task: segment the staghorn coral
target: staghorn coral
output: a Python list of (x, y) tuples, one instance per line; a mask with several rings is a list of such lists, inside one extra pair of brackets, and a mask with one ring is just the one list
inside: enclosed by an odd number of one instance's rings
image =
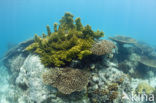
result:
[(116, 47), (115, 46), (111, 41), (107, 40), (102, 40), (102, 41), (95, 43), (91, 49), (92, 53), (96, 55), (104, 55), (112, 53), (112, 49)]
[(57, 28), (58, 24), (56, 23), (54, 23), (54, 32), (57, 32)]
[(80, 31), (83, 29), (83, 25), (82, 25), (80, 17), (78, 18), (76, 18), (75, 21), (76, 25), (76, 29)]
[(142, 94), (144, 92), (147, 94), (152, 94), (150, 93), (154, 92), (155, 89), (149, 85), (149, 84), (145, 82), (140, 82), (142, 83), (139, 83), (136, 89), (136, 92), (140, 94)]
[(73, 29), (75, 27), (73, 17), (74, 17), (71, 13), (67, 12), (65, 14), (60, 21), (61, 25), (60, 23), (60, 28), (64, 28), (66, 30)]
[(51, 69), (44, 73), (43, 76), (43, 80), (45, 84), (47, 84), (52, 85), (52, 86), (57, 88), (61, 93), (66, 94), (71, 94), (72, 92), (79, 91), (83, 90), (85, 86), (86, 87), (87, 86), (89, 77), (91, 75), (88, 72), (77, 69), (69, 68), (58, 68), (54, 69)]
[(50, 36), (51, 34), (50, 26), (48, 25), (46, 26), (48, 35)]
[[(43, 35), (43, 38), (40, 37), (36, 34), (34, 38), (34, 40), (35, 42), (28, 46), (25, 50), (30, 51), (34, 53), (36, 53), (41, 56), (41, 61), (45, 66), (49, 67), (54, 66), (58, 66), (58, 67), (67, 65), (68, 64), (73, 60), (79, 59), (80, 60), (92, 54), (91, 50), (90, 50), (94, 42), (101, 37), (105, 36), (103, 32), (98, 30), (99, 31), (94, 32), (89, 25), (83, 26), (81, 22), (80, 18), (76, 18), (75, 22), (74, 23), (73, 16), (73, 15), (69, 13), (65, 13), (65, 14), (60, 21), (60, 25), (59, 25), (56, 23), (54, 23), (54, 32), (51, 32), (50, 28), (48, 25), (47, 28), (48, 35)], [(57, 27), (58, 25), (58, 29)]]

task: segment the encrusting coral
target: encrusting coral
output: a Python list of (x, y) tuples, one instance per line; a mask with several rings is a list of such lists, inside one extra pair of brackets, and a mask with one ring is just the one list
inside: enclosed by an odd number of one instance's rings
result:
[(112, 51), (115, 47), (115, 45), (113, 44), (114, 43), (108, 40), (102, 40), (102, 41), (95, 43), (91, 49), (92, 53), (96, 55), (103, 55), (112, 53)]
[(150, 93), (154, 92), (155, 89), (147, 83), (146, 82), (143, 82), (139, 83), (136, 89), (136, 92), (140, 94), (144, 93), (145, 92), (147, 94), (152, 94)]
[(43, 80), (45, 84), (47, 84), (52, 85), (52, 86), (57, 88), (61, 93), (66, 94), (71, 94), (72, 92), (84, 90), (83, 89), (87, 86), (90, 75), (88, 72), (80, 70), (81, 69), (65, 68), (54, 68), (56, 69), (51, 69), (44, 73), (43, 76)]
[(90, 50), (94, 42), (99, 39), (99, 38), (104, 36), (104, 34), (103, 32), (98, 30), (95, 32), (93, 31), (89, 25), (83, 26), (80, 18), (76, 18), (75, 22), (74, 23), (73, 16), (73, 15), (69, 13), (65, 13), (65, 14), (60, 21), (60, 25), (59, 25), (56, 23), (54, 23), (54, 32), (51, 32), (50, 28), (48, 25), (47, 28), (48, 35), (43, 34), (43, 38), (38, 36), (37, 34), (35, 35), (34, 40), (35, 42), (30, 45), (26, 48), (27, 51), (31, 51), (40, 55), (41, 59), (41, 61), (44, 65), (48, 67), (55, 66), (63, 66), (69, 63), (74, 59), (78, 59), (81, 60), (85, 57), (92, 54), (92, 51)]

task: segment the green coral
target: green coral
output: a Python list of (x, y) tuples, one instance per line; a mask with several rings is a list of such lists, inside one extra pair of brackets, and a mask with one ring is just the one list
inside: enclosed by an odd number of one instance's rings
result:
[(51, 34), (50, 26), (48, 25), (46, 26), (48, 35), (49, 37)]
[(36, 34), (35, 33), (34, 39), (34, 43), (33, 43), (26, 48), (26, 50), (31, 51), (40, 55), (41, 59), (41, 61), (44, 65), (49, 67), (54, 66), (63, 66), (69, 63), (74, 59), (78, 59), (81, 60), (85, 57), (92, 54), (91, 50), (90, 50), (94, 42), (101, 37), (105, 36), (103, 32), (98, 30), (99, 31), (94, 32), (91, 28), (92, 27), (88, 25), (84, 27), (81, 22), (81, 19), (77, 17), (74, 23), (73, 16), (73, 15), (69, 13), (65, 13), (65, 14), (60, 21), (60, 24), (54, 23), (54, 32), (51, 32), (50, 28), (51, 27), (47, 26), (47, 31), (48, 35), (43, 34), (42, 37), (40, 37)]
[(151, 94), (155, 89), (147, 83), (146, 82), (143, 82), (139, 83), (136, 89), (136, 92), (140, 94), (142, 94), (144, 92), (147, 94)]
[(57, 28), (58, 24), (56, 23), (54, 23), (54, 32), (57, 32)]
[(75, 19), (76, 27), (77, 30), (80, 31), (83, 29), (83, 25), (82, 25), (80, 17), (79, 17)]

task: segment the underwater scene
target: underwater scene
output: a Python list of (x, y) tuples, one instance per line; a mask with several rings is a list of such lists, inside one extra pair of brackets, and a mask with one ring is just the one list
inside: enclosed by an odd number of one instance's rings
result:
[(156, 0), (43, 0), (0, 0), (0, 32), (1, 36), (0, 43), (0, 103), (156, 103), (156, 23)]

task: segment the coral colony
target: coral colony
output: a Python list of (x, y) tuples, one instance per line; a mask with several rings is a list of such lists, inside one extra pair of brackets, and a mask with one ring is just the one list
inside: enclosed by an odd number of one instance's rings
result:
[(60, 25), (59, 25), (55, 23), (54, 26), (54, 32), (52, 33), (49, 26), (47, 26), (47, 29), (48, 35), (43, 34), (43, 37), (40, 37), (36, 34), (34, 38), (34, 43), (30, 45), (26, 48), (26, 50), (31, 51), (40, 55), (42, 63), (46, 66), (50, 67), (51, 66), (58, 66), (56, 67), (64, 66), (71, 62), (73, 59), (77, 59), (81, 60), (88, 56), (92, 54), (91, 47), (92, 49), (92, 46), (99, 38), (104, 36), (104, 34), (103, 32), (98, 30), (99, 31), (94, 32), (89, 25), (83, 26), (81, 22), (80, 18), (76, 18), (75, 22), (73, 19), (73, 15), (69, 13), (65, 13), (65, 14), (60, 21)]
[(12, 74), (11, 78), (12, 82), (12, 88), (21, 88), (19, 89), (13, 89), (13, 91), (10, 90), (8, 100), (11, 100), (12, 103), (29, 103), (74, 103), (133, 103), (138, 102), (142, 103), (145, 101), (155, 101), (154, 96), (156, 92), (154, 85), (156, 86), (155, 79), (152, 80), (151, 84), (145, 79), (154, 78), (156, 71), (156, 52), (149, 46), (144, 43), (141, 43), (134, 39), (130, 37), (120, 36), (110, 37), (109, 40), (101, 39), (101, 37), (104, 37), (104, 32), (99, 30), (93, 31), (90, 25), (83, 26), (80, 18), (73, 19), (74, 16), (70, 13), (66, 12), (58, 23), (54, 23), (52, 31), (49, 25), (47, 25), (47, 34), (43, 33), (42, 36), (35, 34), (33, 40), (29, 40), (21, 43), (7, 53), (4, 59), (4, 64), (9, 70), (10, 74)]

